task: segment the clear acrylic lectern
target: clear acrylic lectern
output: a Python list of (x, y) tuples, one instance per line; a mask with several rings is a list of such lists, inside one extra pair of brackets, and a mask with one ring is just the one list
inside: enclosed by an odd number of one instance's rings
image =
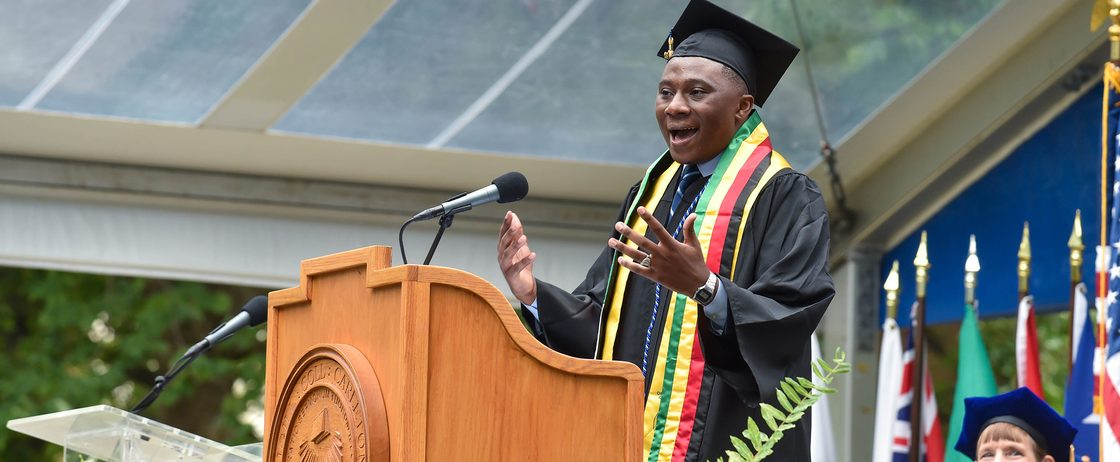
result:
[(259, 462), (261, 457), (169, 426), (111, 406), (101, 405), (13, 420), (7, 423), (8, 428), (64, 447), (66, 462), (90, 461), (125, 462), (195, 461), (204, 462)]

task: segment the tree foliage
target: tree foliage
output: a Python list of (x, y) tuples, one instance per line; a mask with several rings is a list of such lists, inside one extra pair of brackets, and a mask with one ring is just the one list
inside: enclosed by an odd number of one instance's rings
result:
[[(1045, 400), (1054, 408), (1060, 410), (1064, 408), (1064, 394), (1069, 373), (1069, 315), (1068, 310), (1036, 314), (1036, 326), (1038, 331), (1040, 360)], [(951, 411), (957, 368), (959, 327), (959, 323), (931, 326), (928, 332), (928, 355), (941, 421), (947, 423)], [(1016, 316), (981, 318), (979, 326), (986, 345), (998, 388), (1001, 393), (1017, 388), (1015, 350)]]
[[(164, 372), (187, 348), (233, 314), (244, 301), (263, 290), (258, 289), (134, 278), (22, 269), (0, 268), (0, 333), (6, 345), (0, 356), (0, 421), (100, 404), (129, 409), (149, 390), (154, 377)], [(200, 358), (174, 380), (144, 416), (229, 445), (259, 441), (251, 425), (242, 422), (244, 410), (259, 406), (264, 381), (264, 329), (255, 334), (243, 332), (232, 337)], [(58, 460), (61, 449), (10, 431), (0, 432), (0, 460)]]

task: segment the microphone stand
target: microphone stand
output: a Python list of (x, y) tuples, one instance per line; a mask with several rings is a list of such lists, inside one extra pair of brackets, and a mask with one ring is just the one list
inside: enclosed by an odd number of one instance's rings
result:
[(451, 226), (455, 215), (454, 213), (449, 213), (442, 215), (439, 221), (439, 227), (427, 254), (423, 264), (427, 266), (430, 262), (445, 230)]
[[(425, 265), (429, 264), (440, 241), (445, 230), (451, 226), (455, 214), (472, 209), (472, 207), (468, 205), (449, 210), (440, 216), (439, 224), (440, 226), (435, 236), (428, 253), (423, 263)], [(414, 216), (405, 222), (401, 227), (398, 234), (399, 246), (403, 264), (408, 264), (404, 243), (403, 236), (406, 227), (412, 223), (422, 219), (418, 216)], [(457, 199), (466, 195), (468, 193), (460, 193), (446, 200), (448, 202)]]
[(159, 396), (168, 383), (173, 379), (192, 362), (198, 357), (198, 351), (194, 352), (189, 352), (183, 356), (173, 364), (165, 375), (160, 375), (155, 378), (155, 385), (143, 399), (130, 410), (130, 412), (138, 414), (151, 405)]

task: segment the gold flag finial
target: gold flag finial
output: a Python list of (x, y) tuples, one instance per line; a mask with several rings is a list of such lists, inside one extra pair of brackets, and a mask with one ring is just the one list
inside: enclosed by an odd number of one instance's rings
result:
[(965, 267), (965, 287), (966, 291), (965, 296), (965, 302), (970, 305), (975, 306), (975, 290), (977, 283), (977, 274), (980, 270), (980, 263), (977, 254), (977, 250), (975, 235), (970, 235), (969, 254), (966, 260)]
[(1095, 0), (1092, 10), (1091, 15), (1090, 31), (1097, 31), (1109, 17), (1109, 4), (1108, 0)]
[(916, 279), (917, 297), (923, 299), (926, 295), (926, 287), (928, 280), (928, 271), (931, 266), (928, 258), (927, 239), (927, 232), (923, 231), (921, 237), (920, 243), (913, 262), (916, 271), (915, 275)]
[(885, 282), (883, 287), (886, 292), (887, 316), (890, 319), (894, 319), (897, 314), (897, 309), (899, 302), (900, 283), (899, 272), (899, 263), (897, 259), (893, 263), (892, 268)]
[(1120, 60), (1120, 0), (1108, 0), (1108, 14), (1112, 23), (1108, 28), (1109, 38), (1111, 46), (1110, 60), (1115, 61)]
[(1019, 289), (1020, 293), (1026, 293), (1028, 289), (1030, 270), (1031, 256), (1029, 236), (1029, 226), (1028, 222), (1024, 222), (1022, 237), (1018, 253), (1018, 266), (1017, 271), (1019, 279)]
[(1078, 208), (1075, 213), (1075, 218), (1072, 231), (1068, 242), (1068, 246), (1070, 250), (1070, 270), (1071, 280), (1075, 283), (1082, 281), (1081, 269), (1084, 257), (1083, 252), (1085, 247), (1082, 238), (1082, 232), (1080, 215), (1080, 211)]

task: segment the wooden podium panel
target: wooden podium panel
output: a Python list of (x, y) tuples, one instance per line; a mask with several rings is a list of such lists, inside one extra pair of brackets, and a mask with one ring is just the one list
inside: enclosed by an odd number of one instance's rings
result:
[[(325, 345), (353, 347), (356, 364), (366, 360), (376, 376), (365, 392), (364, 402), (364, 436), (369, 440), (368, 454), (352, 452), (367, 442), (349, 444), (344, 460), (371, 461), (477, 460), (482, 461), (509, 460), (561, 461), (582, 460), (637, 461), (640, 456), (643, 381), (639, 370), (631, 364), (571, 358), (548, 349), (528, 333), (503, 295), (487, 281), (465, 272), (448, 268), (415, 265), (391, 267), (388, 247), (369, 247), (302, 262), (300, 286), (270, 293), (265, 402), (266, 428), (272, 429), (287, 412), (278, 406), (294, 368), (309, 352)], [(317, 430), (339, 420), (324, 410), (321, 417), (291, 421), (307, 427), (300, 435), (317, 435), (320, 442), (329, 432)], [(298, 460), (291, 449), (280, 457), (267, 448), (270, 460)], [(382, 442), (377, 435), (380, 421), (387, 422), (388, 430)], [(265, 447), (270, 447), (271, 429), (266, 436)]]

